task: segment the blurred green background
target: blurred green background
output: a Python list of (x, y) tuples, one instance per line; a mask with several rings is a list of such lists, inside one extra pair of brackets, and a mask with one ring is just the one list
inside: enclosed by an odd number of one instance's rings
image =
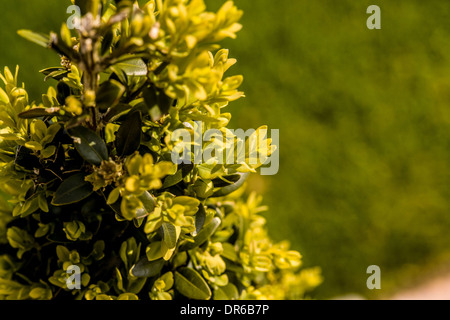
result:
[[(270, 209), (267, 215), (271, 235), (278, 240), (289, 239), (293, 247), (303, 253), (305, 266), (318, 266), (322, 268), (325, 281), (313, 294), (313, 298), (330, 298), (353, 292), (372, 298), (386, 297), (397, 289), (423, 279), (434, 266), (450, 261), (450, 169), (450, 2), (439, 0), (401, 0), (397, 1), (375, 0), (298, 0), (294, 1), (236, 0), (238, 7), (244, 10), (243, 29), (236, 40), (228, 40), (223, 44), (239, 62), (229, 73), (245, 75), (243, 89), (248, 97), (231, 104), (228, 110), (233, 114), (231, 128), (255, 128), (266, 123), (271, 128), (280, 130), (280, 172), (274, 176), (253, 176), (249, 183), (251, 188), (262, 192)], [(59, 57), (20, 38), (15, 31), (24, 28), (45, 32), (59, 29), (60, 25), (69, 15), (65, 13), (69, 1), (23, 0), (1, 0), (0, 5), (0, 66), (21, 66), (21, 77), (34, 100), (38, 100), (48, 85), (38, 71), (45, 67), (58, 65)], [(373, 3), (381, 7), (382, 30), (366, 29), (367, 7)], [(380, 266), (382, 290), (371, 291), (366, 288), (367, 267), (374, 264)], [(217, 9), (223, 0), (206, 0), (211, 9)]]

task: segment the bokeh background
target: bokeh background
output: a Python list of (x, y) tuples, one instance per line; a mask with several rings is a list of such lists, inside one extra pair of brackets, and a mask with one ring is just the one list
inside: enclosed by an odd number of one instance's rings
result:
[[(280, 172), (274, 176), (252, 176), (248, 186), (262, 193), (271, 210), (266, 214), (272, 237), (277, 240), (290, 239), (293, 248), (303, 253), (305, 266), (321, 266), (325, 281), (311, 296), (322, 299), (356, 293), (368, 298), (385, 298), (403, 288), (418, 284), (450, 260), (450, 9), (450, 2), (439, 0), (369, 0), (279, 0), (235, 0), (236, 4), (245, 12), (242, 22), (244, 27), (236, 40), (228, 40), (223, 44), (239, 62), (229, 73), (244, 74), (246, 98), (231, 104), (228, 109), (233, 115), (231, 128), (256, 128), (264, 124), (274, 129), (280, 129)], [(24, 81), (33, 100), (38, 100), (50, 83), (44, 83), (39, 70), (60, 63), (57, 56), (20, 38), (15, 31), (24, 28), (40, 31), (59, 30), (61, 22), (69, 18), (66, 9), (70, 0), (1, 0), (0, 5), (0, 66), (20, 67), (20, 79)], [(382, 290), (369, 291), (366, 286), (366, 267), (374, 264), (380, 266)], [(382, 30), (366, 29), (367, 7), (373, 3), (381, 7)], [(217, 9), (224, 0), (205, 0), (212, 10)]]

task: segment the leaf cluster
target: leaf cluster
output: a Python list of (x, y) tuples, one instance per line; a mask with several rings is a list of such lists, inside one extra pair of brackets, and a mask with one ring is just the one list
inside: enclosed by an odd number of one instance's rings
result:
[[(247, 154), (244, 162), (232, 165), (215, 160), (199, 164), (174, 164), (170, 156), (178, 144), (171, 139), (176, 129), (194, 130), (199, 120), (203, 123), (202, 133), (209, 129), (225, 130), (232, 115), (221, 112), (229, 103), (243, 96), (238, 89), (242, 81), (242, 76), (225, 77), (225, 73), (235, 62), (217, 43), (227, 37), (234, 38), (241, 25), (237, 22), (243, 13), (228, 0), (217, 13), (208, 12), (202, 0), (152, 0), (141, 6), (131, 1), (72, 0), (83, 10), (78, 30), (71, 30), (64, 23), (59, 33), (39, 34), (26, 30), (19, 31), (20, 35), (59, 54), (62, 65), (41, 70), (46, 79), (54, 82), (38, 102), (30, 101), (24, 86), (18, 83), (18, 67), (14, 75), (7, 67), (1, 77), (5, 89), (0, 89), (0, 178), (2, 191), (10, 197), (0, 203), (0, 299), (38, 299), (65, 298), (114, 300), (187, 298), (191, 299), (298, 298), (321, 281), (316, 271), (296, 273), (301, 264), (301, 254), (290, 249), (286, 243), (274, 244), (266, 234), (260, 200), (254, 193), (245, 201), (238, 199), (247, 175), (262, 165)], [(67, 285), (69, 266), (80, 267), (81, 288), (72, 290)], [(236, 148), (237, 137), (227, 141), (205, 141), (201, 147), (203, 151), (215, 146)], [(286, 283), (296, 283), (294, 293), (285, 292)]]

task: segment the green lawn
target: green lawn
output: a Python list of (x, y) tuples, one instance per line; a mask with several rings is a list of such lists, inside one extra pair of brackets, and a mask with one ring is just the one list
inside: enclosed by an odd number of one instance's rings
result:
[[(272, 236), (277, 239), (289, 238), (294, 248), (303, 252), (305, 266), (321, 266), (325, 280), (313, 297), (326, 298), (349, 292), (358, 292), (371, 297), (387, 293), (410, 278), (420, 276), (429, 265), (444, 259), (450, 253), (450, 168), (450, 2), (410, 0), (389, 1), (341, 0), (252, 1), (236, 0), (236, 4), (245, 11), (242, 21), (244, 27), (237, 40), (226, 40), (225, 45), (239, 62), (229, 73), (242, 73), (245, 78), (243, 88), (247, 97), (230, 105), (229, 110), (233, 115), (232, 128), (256, 128), (264, 123), (280, 131), (280, 171), (276, 176), (253, 176), (249, 186), (262, 192), (271, 209), (267, 214)], [(21, 76), (33, 99), (37, 100), (47, 85), (37, 70), (59, 64), (59, 57), (19, 38), (16, 29), (27, 28), (39, 31), (56, 30), (69, 14), (64, 13), (70, 1), (16, 0), (0, 1), (0, 65), (21, 66)], [(380, 265), (382, 274), (382, 289), (375, 293), (366, 288), (366, 268), (371, 264)], [(380, 5), (382, 13), (382, 30), (366, 29), (366, 8), (372, 4)], [(223, 1), (206, 0), (214, 9)]]

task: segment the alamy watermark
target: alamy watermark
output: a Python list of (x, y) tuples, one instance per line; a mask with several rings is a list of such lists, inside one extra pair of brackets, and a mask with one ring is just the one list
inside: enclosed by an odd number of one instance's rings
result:
[(371, 274), (368, 278), (366, 282), (367, 288), (371, 290), (376, 289), (381, 289), (381, 270), (379, 266), (375, 265), (372, 265), (367, 268), (366, 272), (367, 274)]
[(66, 23), (68, 28), (71, 29), (80, 29), (81, 23), (81, 10), (79, 6), (75, 5), (72, 5), (68, 7), (66, 13), (71, 14), (71, 16), (67, 19)]
[(81, 289), (81, 270), (79, 266), (75, 265), (71, 265), (67, 268), (66, 272), (68, 276), (66, 280), (66, 285), (69, 290), (72, 290), (77, 289), (77, 290)]
[(367, 20), (366, 24), (368, 29), (372, 30), (375, 29), (381, 29), (381, 10), (379, 6), (375, 5), (371, 5), (367, 8), (366, 12), (367, 14), (371, 14)]

